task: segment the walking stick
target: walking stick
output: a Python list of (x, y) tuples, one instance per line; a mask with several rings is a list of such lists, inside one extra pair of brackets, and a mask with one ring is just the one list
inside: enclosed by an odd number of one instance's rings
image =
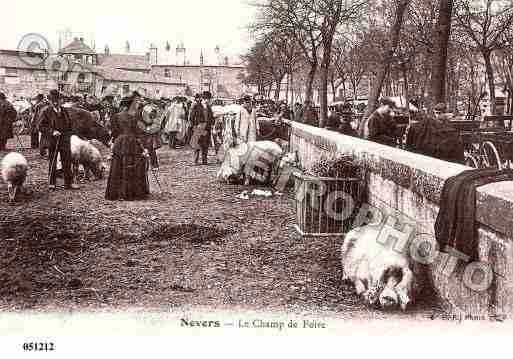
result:
[[(151, 169), (152, 175), (153, 177), (158, 186), (161, 193), (163, 192), (160, 182), (156, 173), (152, 170)], [(146, 170), (148, 171), (150, 167), (150, 156), (148, 153), (146, 156), (145, 154), (146, 160)], [(153, 170), (153, 167), (152, 168)]]
[(54, 170), (56, 170), (56, 162), (58, 153), (58, 149), (60, 142), (60, 136), (58, 136), (57, 141), (55, 147), (54, 153), (51, 160), (51, 165), (49, 173), (48, 180), (49, 185), (51, 185), (51, 180)]

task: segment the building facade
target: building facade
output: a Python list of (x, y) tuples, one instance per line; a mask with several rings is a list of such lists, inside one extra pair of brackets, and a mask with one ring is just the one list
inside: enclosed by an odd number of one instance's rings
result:
[(199, 65), (186, 56), (186, 50), (182, 43), (177, 47), (176, 59), (167, 58), (169, 64), (164, 64), (156, 46), (152, 45), (146, 55), (132, 54), (111, 54), (107, 46), (104, 53), (98, 53), (85, 44), (83, 38), (76, 38), (70, 43), (61, 49), (57, 54), (29, 53), (7, 50), (0, 50), (0, 91), (18, 96), (31, 97), (38, 93), (46, 93), (53, 88), (58, 88), (66, 94), (93, 94), (100, 97), (110, 94), (126, 95), (136, 90), (148, 97), (156, 98), (183, 95), (191, 96), (195, 93), (208, 90), (216, 97), (229, 98), (236, 98), (245, 90), (239, 78), (244, 69), (241, 65), (231, 64), (229, 58), (222, 55), (218, 47), (214, 48), (213, 57), (202, 51), (199, 57)]

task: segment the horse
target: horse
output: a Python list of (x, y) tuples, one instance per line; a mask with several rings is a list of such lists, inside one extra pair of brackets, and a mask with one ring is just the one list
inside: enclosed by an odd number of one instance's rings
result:
[(72, 125), (73, 133), (80, 137), (80, 138), (90, 140), (95, 139), (101, 142), (108, 147), (110, 146), (111, 135), (110, 135), (108, 130), (97, 121), (95, 116), (90, 112), (84, 109), (76, 107), (70, 107), (66, 109), (66, 110), (69, 115)]

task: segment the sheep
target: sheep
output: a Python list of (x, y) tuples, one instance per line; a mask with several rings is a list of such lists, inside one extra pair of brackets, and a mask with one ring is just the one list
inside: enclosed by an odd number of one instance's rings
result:
[(15, 200), (18, 189), (21, 191), (27, 175), (28, 167), (28, 163), (26, 159), (22, 154), (15, 152), (10, 152), (2, 159), (1, 166), (1, 173), (3, 180), (7, 183), (8, 189), (9, 202), (13, 202)]
[(86, 179), (89, 179), (89, 171), (92, 171), (96, 178), (97, 179), (102, 179), (106, 168), (104, 161), (103, 163), (101, 152), (89, 141), (83, 140), (76, 135), (72, 135), (70, 140), (71, 146), (71, 153), (73, 168), (73, 176), (75, 181), (77, 179), (79, 170), (79, 165), (82, 164), (85, 174)]
[(382, 309), (392, 309), (398, 306), (404, 311), (414, 302), (414, 278), (410, 259), (407, 254), (401, 253), (393, 248), (393, 241), (387, 241), (385, 245), (378, 241), (379, 234), (382, 229), (382, 225), (368, 225), (354, 229), (347, 233), (342, 246), (341, 253), (343, 268), (343, 279), (354, 283), (357, 294), (362, 296), (369, 305), (380, 305)]

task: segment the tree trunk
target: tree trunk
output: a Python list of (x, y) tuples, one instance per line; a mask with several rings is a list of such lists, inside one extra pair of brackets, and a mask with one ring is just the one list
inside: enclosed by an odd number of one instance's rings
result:
[(353, 91), (353, 96), (354, 100), (357, 100), (358, 99), (357, 86), (354, 80), (351, 80), (351, 83)]
[(276, 85), (274, 94), (274, 98), (275, 102), (278, 102), (280, 100), (281, 86), (282, 78), (280, 79), (276, 79)]
[(288, 74), (286, 75), (287, 77), (286, 87), (285, 96), (285, 101), (288, 105), (289, 103), (289, 86), (290, 78)]
[(434, 54), (432, 57), (431, 93), (431, 99), (430, 104), (434, 105), (438, 103), (445, 102), (446, 92), (447, 60), (447, 50), (449, 42), (451, 26), (451, 20), (453, 4), (453, 0), (439, 0), (439, 15), (436, 26), (436, 33)]
[[(390, 30), (390, 47), (383, 57), (382, 66), (379, 67), (377, 75), (370, 94), (367, 109), (364, 117), (369, 117), (375, 109), (386, 77), (389, 71), (390, 65), (399, 42), (399, 38), (403, 20), (403, 16), (409, 4), (409, 0), (398, 0), (393, 24)], [(360, 135), (363, 135), (363, 125), (359, 129)]]
[(335, 102), (337, 98), (335, 83), (335, 79), (333, 74), (330, 78), (330, 82), (332, 91), (332, 102)]
[(293, 77), (293, 73), (294, 72), (290, 71), (290, 78), (291, 94), (291, 103), (293, 104), (295, 103), (294, 94), (294, 88)]
[(484, 51), (483, 56), (485, 63), (486, 72), (487, 76), (489, 92), (490, 106), (490, 115), (494, 115), (496, 112), (495, 87), (494, 80), (493, 68), (491, 62), (491, 52), (489, 51)]
[(307, 80), (305, 97), (305, 101), (312, 101), (313, 93), (313, 85), (318, 65), (316, 61), (315, 63), (310, 63), (310, 69), (308, 72)]
[(407, 114), (408, 114), (409, 122), (411, 121), (411, 118), (409, 110), (410, 98), (409, 92), (408, 73), (407, 66), (405, 62), (401, 63), (401, 68), (403, 76), (404, 84), (404, 96), (406, 104)]

